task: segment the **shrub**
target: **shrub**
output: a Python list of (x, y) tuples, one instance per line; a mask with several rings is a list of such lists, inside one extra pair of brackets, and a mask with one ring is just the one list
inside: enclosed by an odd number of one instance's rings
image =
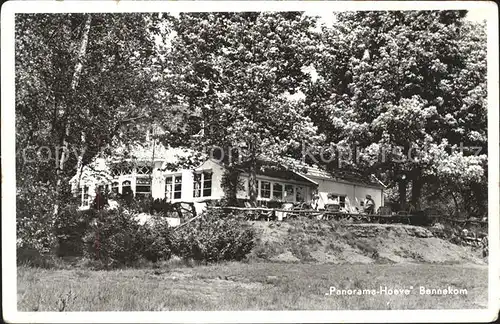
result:
[(126, 194), (124, 195), (117, 195), (116, 198), (120, 206), (124, 206), (125, 207), (132, 212), (141, 213), (158, 214), (166, 216), (170, 216), (173, 214), (177, 215), (177, 211), (175, 205), (165, 199), (154, 199), (150, 196), (142, 196), (138, 195), (135, 197)]
[(107, 211), (102, 210), (97, 212), (96, 217), (84, 239), (86, 246), (84, 255), (90, 259), (99, 260), (106, 264), (121, 265), (129, 265), (139, 259), (141, 255), (141, 249), (138, 236), (140, 225), (134, 220), (130, 214), (126, 213), (120, 207), (119, 209)]
[(173, 231), (164, 217), (153, 217), (153, 223), (141, 227), (140, 230), (139, 237), (142, 241), (143, 247), (142, 256), (146, 259), (153, 262), (161, 260), (169, 260), (172, 255), (172, 247), (174, 243)]
[(173, 213), (176, 217), (178, 215), (175, 206), (170, 202), (166, 200), (168, 199), (156, 199), (152, 201), (152, 205), (151, 207), (152, 211), (165, 216), (171, 216)]
[(60, 210), (54, 222), (54, 231), (57, 241), (57, 245), (56, 256), (82, 256), (84, 248), (84, 238), (86, 233), (89, 229), (91, 220), (96, 216), (97, 212), (91, 209), (86, 211), (78, 211), (76, 205), (68, 205)]
[(166, 220), (159, 218), (154, 218), (153, 224), (140, 225), (134, 218), (133, 214), (126, 212), (122, 207), (115, 210), (98, 211), (96, 215), (97, 217), (91, 226), (85, 238), (85, 256), (90, 259), (99, 260), (109, 267), (120, 266), (131, 266), (136, 265), (139, 260), (144, 258), (150, 261), (167, 260), (171, 257), (171, 250), (172, 240), (171, 230)]
[(54, 213), (53, 215), (54, 202), (56, 198), (55, 193), (49, 185), (44, 183), (39, 182), (27, 188), (22, 187), (18, 190), (16, 198), (16, 224), (17, 248), (22, 249), (35, 250), (42, 254), (53, 251), (56, 245), (56, 239), (53, 231)]
[(178, 229), (175, 233), (175, 253), (185, 259), (191, 259), (204, 262), (216, 262), (226, 260), (242, 260), (252, 250), (254, 243), (255, 231), (247, 224), (237, 219), (229, 218), (227, 214), (219, 210), (209, 210), (200, 218)]
[(49, 269), (55, 267), (56, 261), (53, 255), (48, 253), (43, 254), (35, 248), (25, 247), (19, 247), (16, 252), (17, 260), (17, 266), (25, 266), (43, 268)]

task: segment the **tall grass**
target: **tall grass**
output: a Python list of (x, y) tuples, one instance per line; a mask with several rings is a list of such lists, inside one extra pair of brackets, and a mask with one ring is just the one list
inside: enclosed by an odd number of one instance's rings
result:
[[(387, 309), (449, 309), (485, 307), (487, 302), (487, 267), (455, 265), (407, 264), (387, 265), (379, 264), (361, 265), (304, 264), (264, 263), (224, 263), (205, 266), (183, 264), (180, 260), (178, 264), (166, 264), (160, 268), (126, 269), (109, 271), (73, 270), (54, 270), (18, 267), (18, 310), (23, 311), (149, 311), (172, 310), (300, 310)], [(408, 296), (327, 296), (330, 286), (346, 289), (377, 289), (380, 285), (392, 288), (415, 286), (440, 287), (450, 286), (468, 289), (468, 295), (428, 296), (413, 293)]]

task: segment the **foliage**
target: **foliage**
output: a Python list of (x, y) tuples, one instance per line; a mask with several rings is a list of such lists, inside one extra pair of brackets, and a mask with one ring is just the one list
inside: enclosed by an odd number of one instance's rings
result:
[(153, 260), (157, 260), (163, 257), (169, 258), (168, 245), (162, 246), (166, 241), (166, 233), (161, 233), (161, 229), (166, 229), (165, 225), (161, 226), (159, 230), (155, 231), (146, 226), (139, 225), (131, 213), (126, 212), (121, 207), (120, 209), (105, 211), (99, 211), (95, 220), (84, 239), (86, 245), (85, 256), (91, 259), (99, 260), (109, 266), (133, 265), (143, 257)]
[(154, 213), (157, 213), (164, 216), (172, 216), (172, 213), (173, 214), (177, 215), (177, 211), (175, 207), (171, 202), (166, 199), (154, 199), (152, 202), (151, 208)]
[(57, 241), (57, 247), (56, 256), (79, 256), (83, 255), (84, 245), (83, 240), (90, 227), (91, 220), (95, 218), (98, 213), (92, 209), (85, 211), (77, 211), (77, 205), (68, 205), (60, 210), (54, 223), (54, 231)]
[(255, 231), (246, 223), (229, 217), (219, 210), (209, 210), (202, 217), (180, 228), (175, 232), (176, 240), (175, 253), (180, 256), (186, 259), (191, 259), (204, 262), (215, 262), (229, 260), (234, 260), (238, 261), (244, 259), (254, 246)]
[(152, 224), (147, 224), (141, 227), (139, 235), (142, 236), (142, 242), (143, 246), (142, 257), (150, 261), (156, 262), (160, 260), (169, 260), (172, 255), (172, 250), (175, 245), (173, 231), (172, 229), (164, 217), (155, 216), (153, 220)]
[(222, 202), (222, 206), (237, 206), (238, 204), (237, 195), (237, 191), (245, 189), (244, 184), (240, 178), (241, 171), (233, 167), (229, 166), (226, 167), (222, 176), (221, 182), (221, 186), (224, 192), (224, 196)]
[[(162, 32), (154, 28), (158, 23), (158, 17), (152, 14), (88, 14), (68, 13), (64, 14), (16, 14), (15, 63), (16, 106), (16, 162), (18, 197), (18, 206), (23, 205), (18, 216), (20, 233), (26, 244), (37, 245), (37, 249), (47, 250), (53, 239), (49, 236), (50, 229), (37, 228), (41, 226), (49, 227), (53, 222), (49, 209), (64, 204), (70, 193), (64, 189), (70, 178), (76, 173), (79, 159), (85, 165), (99, 153), (105, 153), (105, 147), (119, 138), (122, 142), (135, 140), (138, 134), (122, 129), (132, 120), (150, 117), (149, 111), (158, 105), (155, 82), (151, 77), (156, 73), (154, 35)], [(84, 42), (85, 36), (89, 36), (85, 52), (80, 50)], [(90, 30), (84, 29), (90, 20)], [(42, 235), (45, 242), (40, 242)]]
[[(53, 207), (72, 203), (67, 181), (76, 173), (79, 159), (86, 165), (98, 155), (114, 154), (108, 147), (145, 141), (144, 133), (153, 121), (160, 123), (166, 131), (157, 138), (173, 146), (188, 146), (199, 151), (214, 146), (222, 148), (224, 166), (250, 174), (251, 201), (256, 199), (255, 175), (258, 171), (257, 159), (264, 156), (275, 162), (286, 164), (285, 155), (298, 158), (304, 146), (316, 148), (322, 143), (336, 148), (357, 146), (363, 150), (341, 162), (338, 156), (326, 167), (354, 169), (365, 174), (374, 173), (390, 186), (392, 200), (398, 197), (403, 207), (409, 199), (414, 207), (424, 204), (461, 215), (481, 217), (487, 214), (487, 146), (486, 37), (485, 24), (466, 21), (462, 11), (362, 11), (340, 13), (332, 26), (317, 28), (318, 18), (295, 12), (183, 13), (176, 17), (160, 14), (16, 14), (15, 65), (16, 101), (17, 247), (47, 253), (71, 237), (80, 235), (79, 214), (67, 208), (56, 214)], [(215, 241), (228, 242), (240, 233), (231, 228), (234, 224), (215, 218), (230, 230), (227, 234), (219, 233), (210, 222), (206, 229), (193, 229), (194, 223), (179, 230), (196, 243), (183, 243), (183, 251), (202, 259), (218, 260), (231, 257), (213, 248)], [(137, 250), (131, 260), (139, 256), (135, 228), (123, 211), (101, 212), (110, 224), (100, 224), (111, 236), (105, 246), (107, 258), (128, 262), (120, 243)], [(135, 201), (130, 194), (123, 197), (131, 211), (169, 214), (174, 207), (163, 202)], [(227, 204), (233, 204), (237, 187), (236, 172), (224, 176)], [(196, 231), (208, 236), (208, 244), (195, 241)], [(151, 260), (170, 252), (149, 252)], [(459, 151), (461, 146), (481, 148), (479, 154), (467, 149)], [(156, 233), (142, 233), (152, 243)], [(87, 35), (89, 40), (85, 51), (79, 51)], [(239, 255), (244, 254), (244, 246), (232, 251)], [(111, 224), (123, 229), (112, 234)], [(413, 151), (413, 159), (399, 159)], [(69, 149), (61, 162), (62, 147)], [(65, 253), (78, 247), (64, 247)]]
[(52, 251), (56, 245), (56, 238), (52, 226), (55, 220), (52, 210), (52, 201), (54, 198), (53, 193), (47, 184), (38, 183), (26, 188), (18, 188), (17, 201), (16, 226), (17, 248), (32, 249), (41, 253), (46, 253)]
[[(301, 88), (311, 76), (302, 70), (309, 60), (309, 54), (315, 50), (314, 41), (317, 37), (312, 30), (316, 19), (296, 12), (279, 13), (253, 12), (249, 13), (182, 13), (174, 24), (177, 37), (173, 38), (169, 66), (175, 81), (171, 83), (172, 100), (185, 104), (202, 121), (201, 136), (191, 136), (187, 144), (199, 150), (215, 147), (224, 149), (223, 163), (231, 166), (249, 162), (245, 170), (255, 177), (256, 171), (256, 156), (263, 155), (279, 161), (285, 153), (298, 153), (302, 141), (311, 142), (316, 139), (315, 127), (304, 114), (305, 106), (300, 98)], [(250, 177), (250, 195), (253, 202), (256, 198), (254, 177)], [(231, 150), (238, 151), (237, 156), (229, 157)]]
[(167, 216), (178, 215), (174, 204), (167, 199), (153, 198), (150, 196), (142, 196), (136, 195), (136, 198), (132, 195), (118, 195), (116, 199), (119, 205), (124, 207), (133, 213), (147, 213), (157, 215)]
[(95, 197), (92, 203), (92, 208), (96, 210), (100, 210), (104, 208), (107, 204), (108, 206), (108, 195), (101, 192), (97, 192)]
[[(318, 78), (307, 95), (307, 103), (311, 105), (308, 114), (334, 147), (346, 147), (349, 151), (355, 144), (360, 151), (345, 158), (344, 167), (354, 168), (368, 173), (376, 172), (390, 185), (398, 185), (401, 204), (405, 203), (407, 185), (411, 190), (411, 201), (414, 207), (419, 207), (422, 186), (430, 182), (450, 181), (465, 191), (473, 183), (481, 183), (484, 189), (486, 181), (486, 34), (484, 25), (465, 21), (465, 11), (376, 11), (370, 12), (348, 12), (339, 14), (337, 21), (332, 28), (324, 28), (323, 38), (325, 50), (315, 55), (319, 59), (314, 65)], [(463, 153), (459, 149), (461, 142), (465, 147), (482, 147), (481, 154), (475, 155), (473, 151), (466, 149)], [(449, 190), (457, 191), (453, 185)]]

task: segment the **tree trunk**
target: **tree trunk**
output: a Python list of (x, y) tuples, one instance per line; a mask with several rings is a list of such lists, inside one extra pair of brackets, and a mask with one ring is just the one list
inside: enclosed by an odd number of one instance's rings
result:
[(422, 192), (423, 181), (419, 172), (412, 181), (411, 203), (412, 207), (416, 210), (420, 210), (421, 206), (420, 207), (421, 190)]
[(406, 210), (407, 204), (406, 198), (407, 188), (407, 180), (405, 179), (403, 179), (398, 182), (399, 201), (400, 209), (401, 210)]
[(458, 219), (461, 212), (460, 206), (458, 202), (454, 192), (452, 191), (450, 191), (450, 193), (453, 199), (455, 206), (456, 210), (455, 208), (455, 214), (454, 217), (455, 215)]
[(250, 202), (253, 208), (257, 206), (257, 192), (256, 165), (257, 163), (254, 149), (251, 146), (251, 154), (249, 172), (249, 180)]
[[(66, 112), (64, 112), (64, 133), (61, 140), (62, 148), (61, 156), (59, 157), (57, 173), (56, 194), (56, 200), (54, 204), (54, 216), (59, 212), (60, 188), (61, 188), (65, 161), (69, 152), (69, 144), (67, 140), (70, 133), (69, 110), (66, 106)], [(86, 19), (84, 27), (76, 64), (71, 84), (71, 90), (73, 95), (76, 89), (83, 65), (83, 59), (86, 52), (91, 21), (91, 15), (89, 14)], [(84, 156), (82, 150), (78, 160), (80, 163), (80, 156)]]
[[(84, 27), (83, 32), (81, 44), (79, 51), (72, 82), (72, 86), (71, 86), (73, 93), (77, 91), (76, 90), (83, 65), (83, 60), (85, 56), (88, 42), (88, 38), (90, 29), (92, 16), (88, 13), (87, 16)], [(81, 144), (78, 158), (77, 163), (77, 169), (82, 168), (83, 164), (83, 156), (85, 152), (87, 144), (86, 143), (86, 133), (82, 130), (81, 137)], [(85, 107), (84, 114), (87, 118), (88, 121), (89, 113), (89, 109)]]
[(223, 176), (223, 188), (226, 199), (227, 206), (237, 206), (237, 193), (239, 185), (239, 172), (236, 168), (232, 167), (228, 167), (225, 172)]

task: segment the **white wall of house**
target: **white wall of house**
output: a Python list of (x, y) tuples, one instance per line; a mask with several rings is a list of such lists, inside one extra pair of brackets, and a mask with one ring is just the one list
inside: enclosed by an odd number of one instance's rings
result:
[[(212, 171), (212, 185), (211, 196), (209, 197), (193, 198), (196, 200), (203, 200), (208, 198), (213, 199), (219, 199), (223, 198), (224, 192), (222, 186), (222, 179), (225, 169), (221, 165), (216, 162), (212, 160), (208, 160), (194, 170), (198, 172), (208, 171)], [(191, 189), (191, 193), (194, 191)], [(193, 183), (193, 181), (190, 182)]]
[[(302, 194), (305, 201), (310, 201), (312, 198), (312, 193), (314, 190), (314, 185), (311, 183), (292, 180), (286, 179), (275, 178), (261, 175), (257, 175), (257, 199), (264, 201), (269, 201), (274, 199), (274, 188), (275, 184), (280, 184), (282, 188), (281, 200), (293, 202), (297, 202), (297, 191), (302, 189)], [(237, 191), (237, 199), (249, 199), (249, 178), (248, 174), (241, 174), (240, 178), (243, 188)], [(271, 186), (270, 188), (271, 192), (270, 198), (262, 197), (262, 182), (269, 182)], [(293, 188), (293, 191), (292, 195), (287, 195), (287, 188)]]
[[(308, 202), (312, 200), (312, 195), (316, 190), (320, 193), (334, 194), (347, 197), (352, 205), (360, 207), (358, 203), (363, 201), (368, 193), (375, 202), (375, 210), (384, 205), (383, 189), (366, 185), (347, 182), (318, 177), (308, 177), (319, 185), (310, 182), (276, 178), (261, 175), (257, 175), (257, 199), (261, 201), (279, 200), (293, 202), (299, 202), (297, 193), (301, 191), (304, 201)], [(153, 198), (162, 199), (166, 197), (166, 179), (170, 177), (172, 181), (171, 191), (175, 187), (175, 179), (182, 177), (180, 197), (175, 197), (173, 193), (168, 197), (173, 202), (192, 202), (208, 200), (217, 200), (224, 197), (224, 192), (222, 186), (222, 179), (225, 169), (219, 164), (212, 160), (208, 160), (194, 170), (162, 171), (163, 161), (158, 160), (154, 164), (151, 177), (151, 188), (150, 192)], [(97, 186), (109, 184), (109, 189), (113, 188), (113, 183), (118, 183), (118, 192), (123, 193), (123, 181), (130, 181), (131, 188), (136, 196), (141, 194), (136, 192), (137, 179), (150, 177), (148, 175), (138, 174), (137, 169), (133, 167), (130, 174), (121, 174), (114, 177), (110, 183), (101, 180), (89, 179), (80, 183), (80, 194), (82, 201), (82, 208), (86, 208), (93, 203)], [(237, 192), (237, 199), (249, 199), (249, 174), (240, 174), (240, 180), (244, 187)], [(202, 181), (201, 193), (199, 197), (194, 197), (194, 186), (195, 174), (203, 174), (201, 179), (205, 179), (205, 173), (211, 173), (211, 182)], [(263, 183), (270, 183), (270, 197), (263, 197)], [(210, 183), (211, 190), (202, 190)], [(281, 194), (277, 194), (276, 190), (279, 186)]]
[(165, 179), (162, 171), (159, 170), (161, 169), (163, 162), (161, 161), (155, 161), (153, 170), (152, 174), (151, 193), (152, 197), (156, 199), (156, 198), (160, 199), (164, 197), (165, 193)]
[(384, 205), (384, 200), (383, 189), (374, 187), (370, 187), (366, 185), (344, 182), (335, 181), (327, 179), (311, 177), (311, 179), (318, 183), (318, 192), (323, 192), (329, 194), (335, 194), (341, 196), (347, 196), (352, 205), (360, 207), (360, 206), (356, 201), (356, 197), (358, 202), (364, 202), (366, 195), (371, 195), (371, 196), (375, 203), (375, 212), (380, 207)]
[[(153, 185), (152, 196), (155, 198), (163, 199), (166, 193), (165, 188), (167, 177), (172, 177), (174, 182), (177, 177), (182, 177), (181, 188), (181, 197), (179, 198), (172, 197), (171, 202), (188, 202), (201, 201), (211, 199), (221, 199), (224, 195), (221, 184), (224, 170), (219, 164), (211, 160), (208, 160), (194, 170), (163, 171), (159, 171), (154, 177), (155, 181)], [(212, 174), (211, 183), (211, 195), (204, 195), (205, 183), (202, 184), (201, 193), (200, 197), (194, 197), (194, 188), (195, 172), (200, 174), (204, 172), (209, 172)]]

